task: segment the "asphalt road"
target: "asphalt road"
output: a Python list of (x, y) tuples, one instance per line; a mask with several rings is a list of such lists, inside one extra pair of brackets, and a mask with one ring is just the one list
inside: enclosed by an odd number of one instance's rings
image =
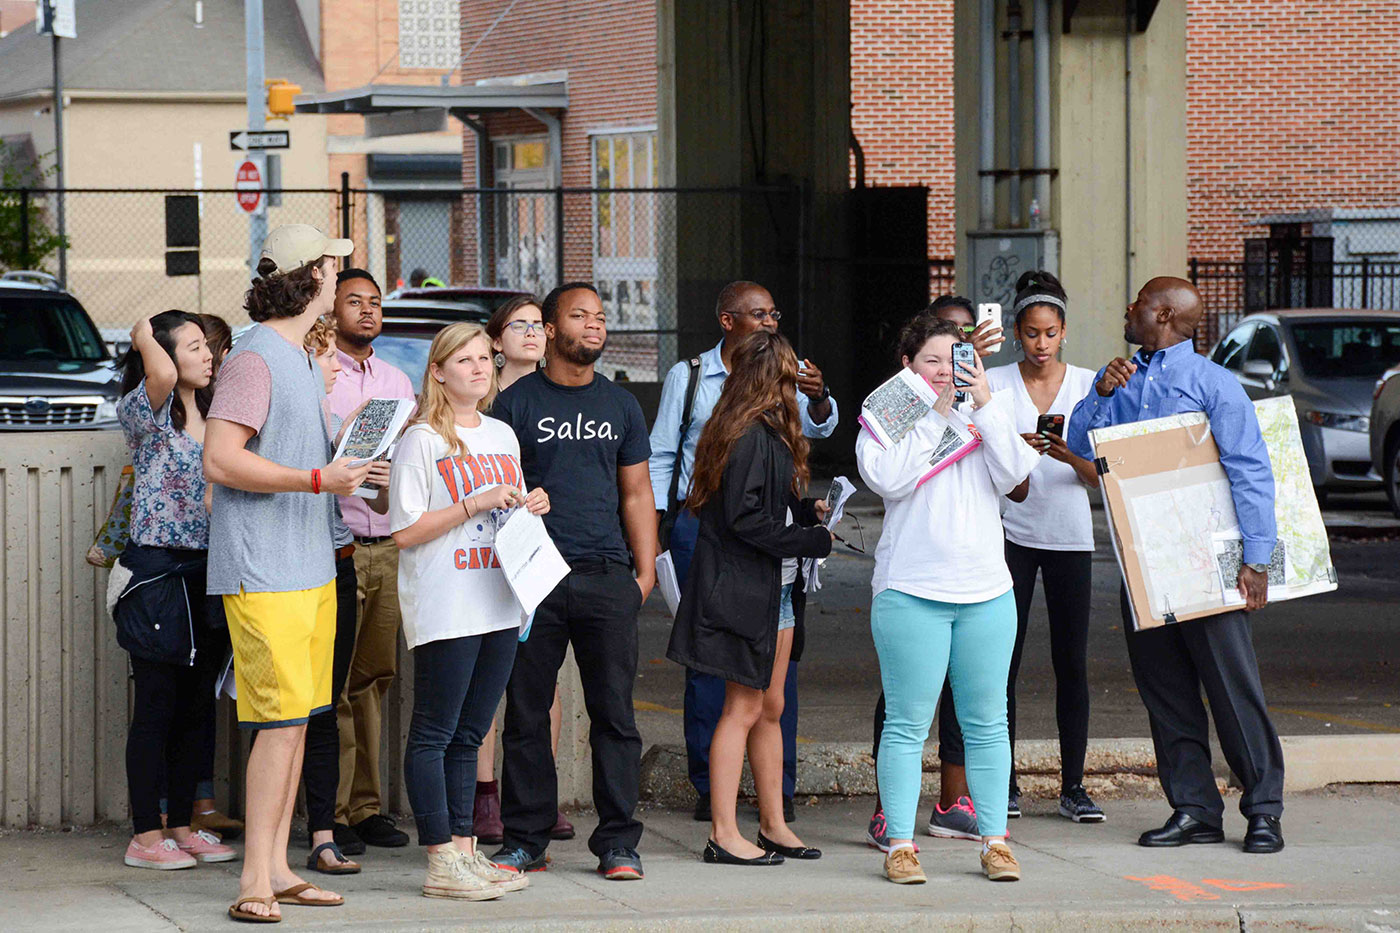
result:
[[(1334, 593), (1272, 605), (1255, 615), (1254, 628), (1262, 678), (1276, 725), (1282, 734), (1400, 732), (1400, 533), (1359, 540), (1334, 537), (1331, 552), (1341, 583)], [(869, 632), (871, 558), (839, 550), (822, 570), (823, 590), (808, 602), (806, 654), (799, 666), (800, 737), (813, 741), (869, 741), (874, 703), (880, 691), (878, 665)], [(1119, 572), (1107, 542), (1102, 511), (1095, 511), (1096, 535), (1089, 659), (1092, 696), (1090, 735), (1096, 738), (1147, 737), (1148, 721), (1133, 683), (1125, 647), (1119, 607)], [(664, 658), (671, 623), (658, 599), (642, 613), (639, 675), (635, 695), (645, 745), (681, 742), (682, 669)], [(1054, 684), (1044, 603), (1037, 591), (1018, 688), (1018, 738), (1055, 738)], [(1357, 497), (1334, 497), (1326, 513), (1330, 525), (1394, 522), (1380, 494)], [(880, 531), (879, 502), (872, 497), (856, 502), (870, 552)]]

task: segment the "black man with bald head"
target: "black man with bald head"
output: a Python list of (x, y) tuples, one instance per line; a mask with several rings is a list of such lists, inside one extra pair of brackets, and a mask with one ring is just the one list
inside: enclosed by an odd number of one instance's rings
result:
[(1223, 842), (1223, 804), (1211, 768), (1207, 713), (1200, 694), (1204, 688), (1225, 758), (1245, 788), (1239, 808), (1248, 821), (1244, 852), (1274, 853), (1284, 846), (1281, 825), (1284, 762), (1280, 742), (1267, 710), (1253, 644), (1250, 614), (1267, 603), (1267, 570), (1276, 542), (1273, 474), (1253, 406), (1233, 374), (1194, 351), (1193, 335), (1203, 312), (1199, 295), (1188, 280), (1159, 276), (1145, 284), (1125, 313), (1124, 340), (1141, 348), (1130, 358), (1115, 358), (1098, 372), (1095, 390), (1079, 403), (1069, 421), (1068, 446), (1078, 455), (1092, 459), (1089, 430), (1187, 412), (1205, 412), (1230, 486), (1243, 540), (1243, 561), (1237, 583), (1246, 608), (1187, 622), (1134, 632), (1125, 589), (1121, 600), (1129, 657), (1137, 686), (1148, 712), (1161, 784), (1175, 812), (1163, 827), (1143, 833), (1138, 843), (1151, 847)]

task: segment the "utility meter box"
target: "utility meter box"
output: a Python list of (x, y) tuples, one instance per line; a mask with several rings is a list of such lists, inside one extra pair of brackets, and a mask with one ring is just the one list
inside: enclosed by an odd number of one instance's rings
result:
[(1013, 349), (1014, 300), (1017, 280), (1025, 271), (1044, 270), (1058, 276), (1059, 247), (1057, 231), (1052, 229), (1032, 230), (1012, 230), (968, 231), (969, 268), (966, 277), (959, 275), (959, 281), (965, 283), (964, 294), (976, 305), (992, 302), (1001, 304), (1005, 339), (999, 351), (983, 360), (984, 366), (988, 367), (1010, 363), (1019, 358)]

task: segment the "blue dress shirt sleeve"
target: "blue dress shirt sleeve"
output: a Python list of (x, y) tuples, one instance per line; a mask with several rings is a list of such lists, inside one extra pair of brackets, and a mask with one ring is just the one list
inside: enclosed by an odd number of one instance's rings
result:
[(685, 395), (689, 374), (689, 365), (686, 360), (673, 366), (665, 378), (657, 413), (650, 435), (651, 454), (649, 460), (649, 469), (654, 498), (658, 509), (666, 508), (678, 451), (683, 440), (679, 435)]
[(1228, 477), (1241, 531), (1244, 563), (1269, 564), (1276, 543), (1275, 489), (1270, 458), (1261, 433), (1253, 404), (1237, 381), (1226, 372), (1215, 379), (1207, 413), (1222, 465)]
[(798, 391), (797, 401), (803, 433), (806, 437), (819, 439), (829, 437), (835, 430), (839, 422), (839, 410), (835, 397), (827, 397), (831, 407), (831, 411), (824, 422), (816, 423), (810, 415), (811, 399), (806, 395)]

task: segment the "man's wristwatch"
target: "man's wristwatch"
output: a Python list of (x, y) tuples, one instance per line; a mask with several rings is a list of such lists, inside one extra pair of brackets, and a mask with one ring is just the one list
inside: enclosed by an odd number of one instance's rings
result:
[(822, 391), (818, 398), (814, 400), (819, 403), (830, 398), (831, 394), (829, 386), (823, 383)]
[(1244, 566), (1257, 573), (1267, 574), (1270, 565), (1260, 563), (1245, 563)]

